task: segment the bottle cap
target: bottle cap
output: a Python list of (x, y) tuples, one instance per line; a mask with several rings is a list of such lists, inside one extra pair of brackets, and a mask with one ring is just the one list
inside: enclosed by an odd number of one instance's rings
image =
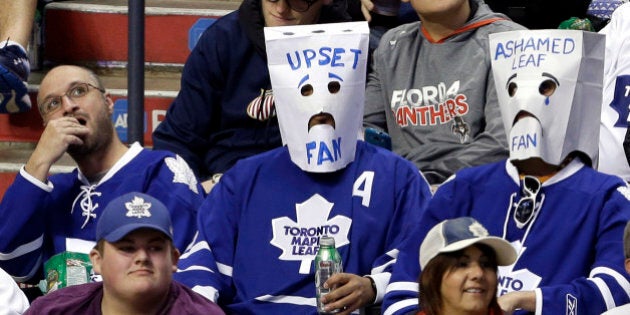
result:
[(330, 237), (326, 235), (325, 235), (320, 238), (320, 246), (335, 246), (335, 241), (333, 237)]

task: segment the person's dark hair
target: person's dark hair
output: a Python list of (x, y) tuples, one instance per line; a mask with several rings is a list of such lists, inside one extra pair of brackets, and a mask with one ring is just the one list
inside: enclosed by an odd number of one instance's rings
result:
[[(424, 311), (426, 315), (441, 315), (442, 298), (440, 289), (442, 284), (442, 279), (445, 273), (455, 268), (460, 257), (464, 255), (464, 250), (461, 250), (453, 252), (447, 253), (442, 253), (431, 259), (421, 273), (419, 279), (419, 300), (420, 308)], [(483, 254), (487, 256), (490, 262), (494, 264), (495, 273), (498, 270), (496, 254), (493, 249), (486, 245), (482, 244), (474, 244), (474, 246), (481, 250)], [(497, 302), (496, 294), (494, 294), (489, 306), (489, 310), (493, 310), (493, 314), (500, 314), (501, 310)]]

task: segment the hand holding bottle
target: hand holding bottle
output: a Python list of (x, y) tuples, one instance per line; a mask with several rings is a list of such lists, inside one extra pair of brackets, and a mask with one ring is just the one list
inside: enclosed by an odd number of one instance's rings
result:
[(369, 278), (347, 273), (338, 273), (327, 280), (324, 286), (336, 288), (320, 299), (326, 311), (339, 309), (337, 314), (344, 315), (349, 314), (355, 310), (373, 303), (375, 299), (376, 295), (372, 287), (371, 281)]

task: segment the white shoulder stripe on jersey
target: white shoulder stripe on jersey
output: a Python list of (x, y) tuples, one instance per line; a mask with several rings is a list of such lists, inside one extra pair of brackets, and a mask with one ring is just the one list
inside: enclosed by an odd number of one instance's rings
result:
[(217, 290), (213, 287), (209, 286), (201, 286), (197, 285), (192, 288), (192, 290), (200, 294), (206, 298), (216, 303), (218, 299), (219, 294)]
[(16, 258), (28, 253), (32, 252), (38, 249), (42, 246), (43, 242), (43, 234), (36, 239), (28, 243), (22, 245), (18, 247), (13, 251), (8, 253), (0, 253), (0, 260), (8, 260)]
[(610, 276), (614, 278), (617, 282), (625, 291), (629, 298), (630, 298), (630, 282), (626, 279), (627, 278), (615, 270), (610, 268), (604, 267), (597, 267), (590, 271), (589, 278), (593, 278), (594, 277), (598, 274), (605, 274)]
[(385, 254), (395, 259), (397, 259), (399, 252), (399, 250), (397, 249), (393, 249), (389, 251)]
[(395, 263), (397, 259), (393, 259), (389, 261), (382, 265), (375, 267), (371, 270), (371, 274), (374, 274), (383, 273), (387, 267)]
[(180, 257), (180, 260), (188, 258), (188, 257), (197, 252), (202, 250), (206, 250), (210, 251), (209, 245), (206, 241), (202, 241), (197, 243), (187, 249)]
[(232, 277), (233, 270), (232, 266), (230, 266), (223, 264), (217, 262), (218, 271), (222, 274), (227, 276)]
[[(277, 296), (269, 295), (266, 295), (254, 298), (259, 301), (273, 303), (301, 305), (316, 307), (316, 298), (308, 298), (297, 296), (291, 296), (281, 295)], [(355, 310), (350, 314), (360, 314), (360, 310)]]
[(199, 230), (197, 230), (194, 234), (192, 241), (189, 243), (185, 249), (183, 254), (189, 251), (197, 242), (197, 241), (199, 234)]
[(282, 303), (298, 305), (303, 305), (316, 307), (316, 298), (308, 298), (297, 296), (289, 296), (283, 295), (277, 296), (269, 295), (265, 295), (261, 296), (255, 298), (256, 300), (265, 302), (276, 303)]
[(211, 273), (215, 273), (215, 271), (214, 271), (209, 268), (202, 266), (196, 265), (194, 265), (184, 269), (180, 269), (178, 268), (176, 272), (181, 273), (179, 272), (196, 271), (206, 271)]
[(610, 290), (602, 278), (590, 278), (587, 280), (589, 280), (595, 284), (598, 288), (605, 302), (607, 310), (615, 307), (616, 306), (614, 300), (614, 299)]
[(419, 284), (416, 282), (390, 282), (387, 286), (386, 293), (388, 293), (394, 291), (406, 291), (419, 292)]
[(386, 268), (390, 265), (396, 262), (399, 253), (399, 249), (392, 249), (385, 254), (393, 259), (380, 266), (375, 267), (371, 270), (371, 274), (374, 274), (383, 273)]
[(388, 307), (383, 314), (384, 315), (390, 315), (406, 307), (413, 306), (417, 306), (418, 302), (418, 299), (407, 299), (400, 301), (393, 304)]

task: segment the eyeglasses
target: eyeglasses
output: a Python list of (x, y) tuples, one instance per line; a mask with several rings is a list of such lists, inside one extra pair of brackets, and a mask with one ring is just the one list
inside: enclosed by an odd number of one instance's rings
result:
[[(309, 8), (318, 0), (283, 0), (291, 10), (293, 10), (297, 12), (305, 12), (309, 10)], [(273, 3), (277, 3), (281, 0), (266, 0)]]
[(544, 199), (544, 194), (541, 194), (540, 201), (538, 197), (540, 191), (541, 185), (540, 181), (535, 176), (524, 176), (521, 182), (521, 197), (515, 205), (515, 209), (513, 218), (516, 223), (518, 228), (522, 228), (530, 222), (534, 218), (541, 207)]
[(52, 96), (47, 98), (39, 105), (39, 109), (42, 115), (48, 115), (53, 113), (57, 111), (61, 106), (63, 101), (63, 97), (66, 96), (74, 101), (83, 97), (88, 94), (91, 88), (95, 89), (101, 92), (101, 93), (105, 93), (105, 90), (89, 83), (81, 82), (74, 85), (69, 89), (62, 95)]

